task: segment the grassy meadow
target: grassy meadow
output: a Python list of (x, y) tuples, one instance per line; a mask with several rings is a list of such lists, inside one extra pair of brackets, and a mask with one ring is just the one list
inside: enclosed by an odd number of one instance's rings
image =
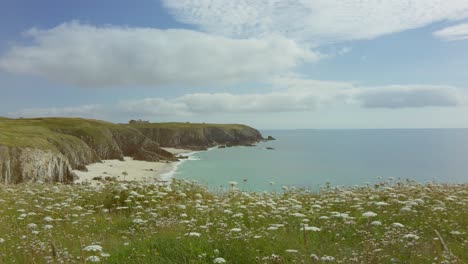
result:
[(323, 187), (319, 193), (312, 193), (307, 190), (286, 188), (277, 193), (250, 193), (239, 191), (233, 181), (227, 192), (209, 193), (204, 187), (192, 182), (176, 180), (171, 183), (103, 182), (97, 185), (70, 185), (29, 183), (0, 187), (0, 263), (468, 263), (468, 185), (421, 184), (389, 181), (373, 186), (342, 188)]

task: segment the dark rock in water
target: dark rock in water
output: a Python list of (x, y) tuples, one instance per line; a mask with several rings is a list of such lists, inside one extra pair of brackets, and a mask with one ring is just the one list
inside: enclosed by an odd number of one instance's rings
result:
[(274, 148), (270, 147), (266, 147), (266, 149), (270, 150), (274, 150)]
[(217, 147), (221, 149), (222, 148), (226, 148), (226, 146), (224, 145), (220, 145), (222, 146)]
[(178, 159), (188, 159), (188, 156), (178, 155), (180, 156), (177, 156)]
[(226, 147), (233, 147), (233, 145), (231, 144), (227, 144)]
[(271, 136), (268, 136), (266, 140), (268, 141), (277, 140), (273, 137)]
[(103, 177), (100, 176), (92, 178), (92, 180), (100, 181), (103, 179), (101, 178)]

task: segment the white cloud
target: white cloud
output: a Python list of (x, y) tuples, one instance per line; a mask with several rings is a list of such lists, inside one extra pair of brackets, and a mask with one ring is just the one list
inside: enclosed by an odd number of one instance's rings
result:
[(468, 23), (464, 23), (460, 24), (444, 28), (440, 30), (434, 32), (433, 35), (438, 38), (448, 41), (450, 41), (463, 40), (468, 39)]
[(375, 87), (371, 88), (357, 89), (355, 92), (355, 99), (361, 102), (362, 106), (368, 108), (406, 108), (429, 107), (452, 107), (462, 104), (466, 99), (466, 92), (458, 88), (449, 86), (417, 85), (392, 85), (394, 86)]
[(27, 109), (7, 114), (12, 117), (49, 116), (81, 116), (94, 117), (98, 114), (102, 116), (109, 115), (117, 115), (121, 117), (179, 117), (202, 116), (230, 114), (248, 114), (252, 116), (265, 113), (310, 112), (332, 106), (355, 106), (365, 108), (384, 108), (393, 109), (431, 107), (455, 107), (465, 103), (467, 94), (463, 89), (450, 86), (413, 85), (398, 85), (374, 87), (365, 87), (350, 83), (342, 82), (323, 81), (303, 79), (295, 77), (284, 77), (272, 80), (273, 91), (265, 93), (236, 94), (226, 93), (193, 93), (170, 99), (160, 98), (150, 98), (121, 101), (113, 106), (96, 105), (60, 108)]
[(316, 43), (333, 42), (337, 41), (374, 38), (383, 35), (424, 26), (437, 21), (462, 19), (468, 17), (468, 1), (464, 0), (315, 0), (264, 0), (260, 1), (242, 0), (176, 0), (178, 1), (164, 0), (164, 4), (175, 16), (179, 20), (185, 23), (198, 25), (204, 31), (226, 36), (243, 38), (255, 36), (267, 35), (272, 33), (279, 34), (298, 40), (312, 41)]
[(14, 45), (0, 60), (0, 68), (13, 73), (34, 74), (53, 80), (83, 86), (124, 86), (128, 85), (151, 86), (178, 84), (193, 85), (220, 84), (259, 79), (289, 71), (302, 62), (318, 60), (319, 55), (298, 46), (295, 41), (279, 36), (238, 40), (195, 31), (174, 29), (164, 30), (149, 28), (128, 28), (111, 26), (99, 27), (72, 22), (63, 24), (48, 30), (32, 29), (25, 34), (33, 40), (32, 45)]

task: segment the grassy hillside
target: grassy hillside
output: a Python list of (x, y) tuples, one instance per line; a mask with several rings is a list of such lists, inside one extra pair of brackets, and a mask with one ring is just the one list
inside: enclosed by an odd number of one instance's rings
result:
[(249, 128), (248, 126), (240, 124), (215, 124), (209, 123), (211, 124), (203, 123), (193, 123), (171, 122), (163, 122), (161, 123), (137, 124), (126, 125), (131, 126), (145, 128), (154, 128), (175, 129), (200, 128), (212, 128), (233, 129), (242, 129)]
[[(87, 136), (91, 136), (99, 139), (106, 140), (99, 131), (103, 128), (114, 127), (118, 125), (102, 121), (77, 118), (46, 118), (24, 119), (12, 119), (0, 118), (0, 145), (3, 145), (15, 147), (26, 147), (46, 149), (56, 149), (55, 145), (50, 143), (53, 139), (60, 140), (66, 139), (71, 140), (76, 140), (76, 136)], [(61, 132), (64, 131), (74, 131), (77, 135), (71, 136)]]
[(110, 129), (122, 132), (132, 129), (159, 129), (176, 130), (216, 128), (230, 130), (239, 130), (251, 128), (247, 126), (238, 124), (216, 124), (194, 123), (177, 123), (173, 122), (169, 123), (135, 124), (130, 125), (126, 124), (118, 124), (97, 120), (77, 118), (44, 118), (22, 119), (9, 119), (0, 117), (0, 145), (37, 148), (46, 149), (55, 149), (55, 146), (49, 142), (55, 139), (59, 140), (68, 139), (72, 140), (69, 135), (79, 138), (84, 138), (89, 137), (96, 141), (101, 141), (105, 143), (110, 140), (103, 131), (103, 129)]

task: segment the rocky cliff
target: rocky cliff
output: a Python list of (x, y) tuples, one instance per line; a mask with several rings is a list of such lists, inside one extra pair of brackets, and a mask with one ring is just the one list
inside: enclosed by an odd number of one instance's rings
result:
[(131, 125), (148, 138), (156, 142), (163, 147), (168, 147), (194, 149), (202, 149), (217, 145), (222, 145), (226, 144), (231, 145), (249, 145), (263, 139), (259, 131), (250, 127), (243, 125), (206, 124), (178, 123), (159, 123), (155, 124), (147, 124)]
[(241, 125), (167, 123), (124, 125), (120, 125), (102, 121), (72, 118), (5, 119), (0, 117), (0, 181), (4, 183), (17, 183), (34, 180), (65, 182), (72, 182), (76, 177), (71, 170), (78, 169), (86, 169), (86, 165), (106, 159), (122, 159), (126, 155), (138, 160), (153, 161), (165, 160), (174, 161), (178, 159), (160, 147), (171, 147), (201, 149), (220, 144), (245, 145), (253, 143), (262, 139), (261, 134), (255, 129)]

